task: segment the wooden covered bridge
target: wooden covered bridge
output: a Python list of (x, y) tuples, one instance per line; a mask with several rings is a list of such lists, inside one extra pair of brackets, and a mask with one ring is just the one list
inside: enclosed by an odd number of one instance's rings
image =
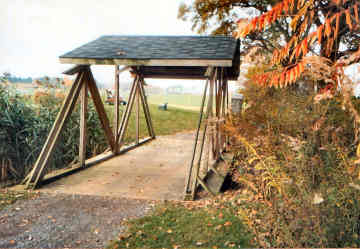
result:
[[(236, 80), (239, 74), (240, 54), (240, 46), (238, 41), (231, 37), (221, 36), (103, 36), (72, 51), (60, 56), (60, 63), (75, 64), (75, 66), (63, 73), (70, 75), (78, 75), (64, 101), (43, 148), (32, 170), (24, 181), (27, 188), (37, 188), (43, 179), (53, 151), (67, 119), (71, 114), (78, 99), (81, 100), (79, 158), (78, 166), (70, 170), (77, 170), (121, 154), (137, 147), (155, 138), (150, 112), (144, 90), (144, 79), (148, 78), (161, 79), (175, 79), (206, 80), (201, 107), (198, 127), (194, 140), (193, 153), (189, 167), (185, 185), (185, 195), (190, 198), (194, 198), (198, 183), (208, 190), (203, 180), (199, 175), (205, 142), (210, 135), (211, 155), (216, 161), (221, 160), (221, 155), (225, 147), (226, 140), (221, 131), (221, 126), (224, 122), (229, 104), (228, 95), (228, 80)], [(85, 158), (86, 144), (86, 121), (88, 97), (89, 91), (92, 98), (108, 143), (110, 148), (110, 152), (105, 153), (95, 160)], [(91, 70), (90, 65), (115, 65), (115, 117), (112, 129)], [(134, 76), (134, 78), (126, 108), (121, 118), (119, 114), (119, 74), (128, 69)], [(137, 126), (136, 133), (136, 141), (130, 146), (124, 146), (124, 138), (132, 110), (135, 104)], [(141, 141), (139, 135), (139, 114), (141, 104), (146, 120), (149, 136)], [(218, 174), (212, 166), (205, 170), (213, 171)], [(120, 68), (119, 64), (125, 66)]]

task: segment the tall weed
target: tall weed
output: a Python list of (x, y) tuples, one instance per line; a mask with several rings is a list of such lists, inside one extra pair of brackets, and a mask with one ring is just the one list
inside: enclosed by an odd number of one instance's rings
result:
[[(343, 98), (340, 94), (331, 99), (323, 100), (319, 103), (314, 103), (314, 95), (310, 91), (305, 94), (302, 88), (284, 89), (259, 88), (254, 85), (248, 85), (243, 92), (247, 104), (241, 115), (230, 118), (226, 130), (234, 137), (232, 149), (236, 154), (236, 169), (233, 175), (234, 180), (239, 182), (242, 187), (238, 194), (239, 215), (246, 220), (248, 225), (256, 235), (256, 241), (261, 247), (360, 247), (360, 211), (359, 170), (356, 161), (356, 142), (353, 116), (342, 106)], [(359, 108), (360, 101), (353, 98), (354, 107)]]
[[(0, 160), (0, 168), (6, 168), (7, 174), (7, 179), (11, 182), (19, 182), (31, 169), (40, 153), (61, 106), (62, 99), (56, 97), (52, 94), (44, 94), (37, 97), (35, 106), (33, 102), (13, 92), (8, 88), (0, 86), (0, 157), (5, 163), (1, 166), (2, 160)], [(78, 155), (79, 133), (79, 119), (80, 121), (79, 105), (77, 105), (74, 112), (68, 119), (52, 157), (49, 167), (46, 169), (49, 171), (66, 167), (72, 162), (76, 162)], [(91, 157), (104, 151), (107, 147), (106, 142), (101, 125), (92, 102), (90, 102), (88, 107), (87, 124), (88, 129), (87, 138), (87, 157)], [(13, 173), (8, 167), (9, 162), (18, 174)], [(8, 181), (2, 184), (2, 185), (10, 183)]]

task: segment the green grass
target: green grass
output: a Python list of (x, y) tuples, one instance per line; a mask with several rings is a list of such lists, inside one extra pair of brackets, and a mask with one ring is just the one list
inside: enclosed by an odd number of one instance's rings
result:
[(128, 223), (128, 231), (107, 247), (112, 249), (123, 248), (216, 248), (228, 248), (251, 247), (250, 241), (251, 236), (247, 231), (239, 218), (235, 216), (234, 209), (227, 207), (220, 209), (214, 208), (190, 209), (172, 204), (168, 204), (157, 208), (151, 215), (138, 219), (133, 220)]
[(148, 99), (149, 103), (156, 104), (162, 104), (166, 102), (170, 105), (184, 106), (187, 107), (200, 107), (201, 105), (202, 96), (198, 95), (186, 94), (176, 95), (178, 94), (172, 94), (168, 95), (152, 95), (148, 96)]
[(26, 191), (16, 192), (18, 191), (1, 190), (0, 188), (0, 211), (4, 209), (7, 206), (13, 204), (17, 201), (19, 200), (23, 200), (27, 199), (34, 198), (37, 194), (33, 192)]
[[(156, 135), (166, 135), (173, 134), (179, 132), (192, 130), (196, 129), (197, 124), (199, 116), (197, 112), (175, 108), (169, 107), (168, 111), (159, 110), (157, 105), (149, 105), (151, 118)], [(126, 142), (131, 142), (135, 140), (135, 104), (130, 118), (127, 131), (125, 139)], [(147, 137), (148, 134), (145, 117), (141, 107), (140, 124), (140, 133), (141, 137)], [(113, 124), (114, 116), (114, 106), (106, 105), (106, 109), (111, 123)], [(126, 106), (120, 106), (120, 117), (125, 110)]]

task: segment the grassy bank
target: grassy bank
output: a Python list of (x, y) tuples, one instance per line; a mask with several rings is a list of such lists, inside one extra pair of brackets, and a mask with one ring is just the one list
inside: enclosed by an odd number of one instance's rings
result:
[(161, 205), (150, 215), (139, 219), (133, 220), (128, 223), (128, 231), (110, 244), (108, 248), (114, 249), (121, 248), (230, 248), (251, 247), (251, 236), (242, 223), (240, 219), (236, 217), (235, 210), (230, 206), (225, 206), (211, 205), (208, 207), (194, 207), (172, 204)]

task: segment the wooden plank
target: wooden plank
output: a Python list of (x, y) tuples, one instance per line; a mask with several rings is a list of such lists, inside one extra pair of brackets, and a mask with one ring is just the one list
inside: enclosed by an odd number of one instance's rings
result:
[(87, 126), (86, 122), (87, 118), (87, 109), (88, 101), (87, 94), (88, 96), (87, 85), (87, 81), (84, 81), (81, 91), (81, 102), (80, 123), (80, 131), (79, 152), (79, 161), (80, 165), (85, 166), (86, 154), (87, 133)]
[[(114, 85), (115, 91), (115, 107), (114, 124), (114, 134), (117, 134), (117, 132), (119, 128), (119, 67), (117, 64), (115, 67), (115, 87)], [(115, 152), (118, 152), (119, 147), (118, 144), (118, 136), (115, 136)]]
[(103, 129), (108, 142), (113, 152), (115, 151), (115, 139), (112, 131), (109, 124), (109, 120), (106, 113), (104, 106), (101, 99), (100, 94), (90, 69), (90, 67), (87, 71), (87, 76), (89, 77), (88, 86), (90, 92), (96, 109)]
[(116, 65), (139, 66), (203, 66), (207, 67), (208, 66), (213, 66), (232, 67), (232, 60), (220, 59), (151, 59), (147, 60), (137, 59), (103, 59), (81, 58), (67, 58), (61, 57), (59, 62), (65, 64), (98, 65)]
[(27, 177), (26, 188), (36, 188), (43, 175), (43, 171), (47, 165), (57, 143), (60, 134), (63, 128), (66, 121), (72, 112), (79, 95), (82, 86), (85, 72), (81, 71), (78, 75), (75, 81), (72, 85), (70, 90), (67, 96), (63, 102), (62, 106), (53, 125), (48, 137), (36, 162), (33, 169)]
[(67, 70), (63, 72), (63, 74), (68, 75), (73, 75), (78, 73), (82, 71), (88, 67), (88, 65), (76, 65)]

